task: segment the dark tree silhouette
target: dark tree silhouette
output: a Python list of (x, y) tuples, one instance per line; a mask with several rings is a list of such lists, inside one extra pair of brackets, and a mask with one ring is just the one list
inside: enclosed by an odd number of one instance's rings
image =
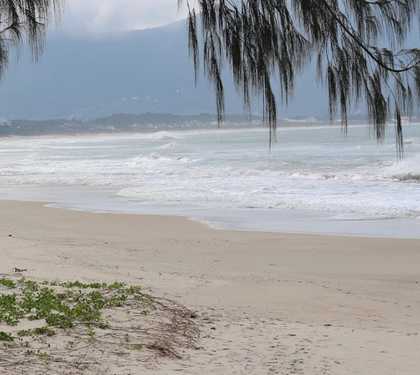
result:
[(189, 46), (197, 73), (201, 60), (208, 78), (215, 84), (219, 120), (223, 120), (224, 106), (224, 93), (222, 75), (223, 64), (229, 64), (235, 82), (243, 96), (245, 105), (249, 107), (253, 96), (263, 95), (265, 117), (270, 129), (270, 145), (277, 125), (277, 99), (272, 78), (277, 77), (280, 83), (279, 98), (286, 103), (293, 91), (295, 78), (309, 62), (316, 61), (318, 78), (327, 85), (329, 97), (329, 109), (331, 118), (339, 111), (344, 129), (346, 129), (350, 106), (361, 101), (365, 103), (378, 140), (383, 140), (387, 123), (391, 116), (395, 118), (397, 149), (400, 156), (403, 151), (403, 140), (401, 120), (402, 114), (410, 114), (414, 103), (420, 97), (420, 49), (404, 49), (403, 44), (419, 15), (420, 0), (179, 0), (179, 4), (188, 3)]
[(0, 0), (0, 77), (4, 73), (9, 61), (9, 53), (11, 48), (16, 47), (22, 42), (26, 41), (30, 44), (34, 58), (38, 57), (43, 48), (46, 26), (53, 15), (58, 15), (61, 8), (61, 0)]

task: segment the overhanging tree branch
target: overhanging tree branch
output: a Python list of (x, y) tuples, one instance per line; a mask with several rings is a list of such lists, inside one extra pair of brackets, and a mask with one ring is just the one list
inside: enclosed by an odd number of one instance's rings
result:
[(42, 50), (45, 33), (48, 22), (54, 15), (57, 16), (61, 10), (62, 0), (2, 0), (0, 3), (0, 76), (3, 74), (7, 66), (9, 58), (9, 51), (11, 47), (15, 47), (25, 39), (30, 44), (34, 58), (37, 58)]
[[(189, 7), (189, 44), (197, 70), (199, 66), (199, 56), (203, 56), (203, 66), (210, 80), (215, 83), (219, 117), (223, 118), (223, 83), (221, 76), (223, 64), (227, 63), (230, 68), (236, 85), (242, 92), (245, 106), (249, 106), (253, 96), (263, 96), (264, 116), (271, 132), (275, 131), (277, 124), (277, 99), (271, 82), (275, 76), (280, 83), (280, 95), (286, 103), (293, 92), (295, 77), (316, 56), (320, 79), (326, 83), (329, 96), (329, 109), (332, 118), (339, 108), (343, 126), (346, 130), (349, 106), (364, 101), (379, 141), (384, 138), (386, 124), (393, 116), (396, 123), (397, 149), (400, 156), (403, 150), (401, 117), (412, 112), (413, 101), (420, 99), (420, 49), (396, 49), (394, 45), (402, 44), (412, 27), (413, 19), (418, 16), (419, 0), (413, 0), (268, 0), (197, 0), (195, 8)], [(388, 37), (390, 48), (380, 47), (384, 36)], [(201, 19), (201, 39), (199, 35), (198, 19)]]

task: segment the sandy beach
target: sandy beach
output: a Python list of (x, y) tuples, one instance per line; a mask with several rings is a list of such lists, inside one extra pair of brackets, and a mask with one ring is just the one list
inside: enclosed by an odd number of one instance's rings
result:
[(154, 368), (118, 369), (120, 374), (311, 374), (382, 374), (418, 374), (420, 365), (418, 354), (420, 345), (420, 240), (412, 240), (294, 235), (215, 230), (183, 218), (172, 217), (86, 213), (46, 207), (39, 203), (2, 201), (0, 205), (0, 274), (10, 275), (15, 267), (26, 270), (25, 277), (50, 280), (123, 281), (142, 285), (154, 294), (172, 299), (197, 312), (201, 333), (199, 348), (185, 352), (180, 360), (162, 359)]

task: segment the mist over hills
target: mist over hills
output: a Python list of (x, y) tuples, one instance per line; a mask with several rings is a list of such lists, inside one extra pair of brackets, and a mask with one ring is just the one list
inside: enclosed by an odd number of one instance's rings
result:
[[(215, 113), (215, 102), (213, 89), (204, 77), (199, 77), (198, 87), (195, 87), (193, 69), (188, 53), (185, 22), (178, 22), (167, 26), (153, 29), (112, 34), (103, 34), (78, 37), (55, 33), (49, 36), (44, 54), (37, 63), (33, 63), (26, 52), (22, 51), (19, 61), (13, 59), (4, 79), (0, 83), (0, 119), (26, 119), (31, 120), (64, 118), (65, 119), (90, 119), (109, 116), (115, 113), (137, 114), (150, 112), (155, 113), (171, 113), (181, 115), (207, 113)], [(327, 108), (325, 91), (316, 85), (313, 73), (309, 71), (297, 81), (296, 95), (287, 108), (279, 108), (280, 117), (309, 116), (325, 116)], [(236, 92), (228, 74), (226, 74), (226, 113), (243, 113), (242, 100)], [(259, 113), (258, 105), (253, 109), (253, 113)]]
[[(217, 116), (208, 114), (190, 115), (178, 115), (162, 113), (145, 113), (143, 114), (115, 114), (106, 117), (86, 120), (72, 119), (22, 120), (6, 120), (0, 121), (0, 136), (37, 136), (44, 135), (77, 134), (116, 133), (145, 132), (172, 130), (209, 129), (216, 129), (218, 125)], [(262, 125), (262, 118), (249, 115), (227, 115), (222, 128), (242, 128)]]

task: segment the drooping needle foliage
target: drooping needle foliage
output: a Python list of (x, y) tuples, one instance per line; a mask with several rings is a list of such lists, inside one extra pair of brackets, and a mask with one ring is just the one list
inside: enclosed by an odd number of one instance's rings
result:
[[(276, 129), (278, 101), (283, 100), (286, 104), (293, 91), (296, 76), (312, 61), (317, 63), (318, 78), (326, 84), (329, 97), (329, 110), (331, 118), (339, 113), (344, 129), (347, 128), (349, 109), (353, 105), (361, 102), (365, 104), (378, 141), (383, 140), (387, 123), (393, 117), (396, 124), (397, 149), (400, 156), (403, 151), (402, 115), (410, 113), (420, 93), (420, 50), (416, 48), (405, 48), (403, 43), (419, 18), (420, 0), (179, 0), (179, 4), (187, 3), (189, 11), (189, 44), (196, 70), (202, 64), (207, 75), (215, 87), (219, 120), (223, 118), (224, 108), (223, 63), (229, 65), (235, 82), (243, 96), (245, 105), (250, 106), (253, 96), (262, 96), (264, 103), (264, 113), (270, 129), (270, 141)], [(280, 89), (274, 86), (280, 82)]]
[(33, 52), (33, 56), (36, 58), (42, 50), (47, 25), (49, 20), (60, 12), (60, 8), (61, 0), (0, 0), (0, 78), (7, 66), (9, 59), (9, 52), (11, 47), (15, 47), (23, 41), (27, 41), (30, 45)]

